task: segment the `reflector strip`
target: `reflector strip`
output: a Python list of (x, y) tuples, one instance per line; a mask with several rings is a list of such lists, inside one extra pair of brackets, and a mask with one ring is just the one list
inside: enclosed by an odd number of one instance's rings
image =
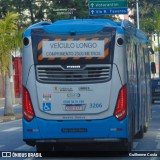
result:
[(73, 41), (75, 39), (71, 38), (68, 38), (67, 41)]
[(54, 60), (55, 60), (54, 56), (53, 58), (48, 58), (49, 61)]
[(44, 59), (43, 58), (42, 52), (38, 57), (39, 62), (40, 61)]
[[(55, 58), (53, 57), (51, 57), (46, 60), (50, 61), (55, 60)], [(53, 40), (55, 41), (61, 41), (61, 39), (59, 38), (55, 39)]]
[[(102, 57), (98, 57), (98, 59), (105, 59), (109, 54), (109, 48), (108, 48), (104, 51), (104, 55), (106, 56)], [(107, 38), (105, 38), (104, 41), (104, 46), (108, 43), (109, 39)]]
[[(42, 46), (43, 48), (42, 44), (44, 44), (41, 42), (45, 41), (49, 41), (49, 39), (42, 39), (38, 44), (38, 48), (37, 46), (39, 53), (40, 53), (38, 57), (38, 61), (42, 61), (44, 58), (42, 52)], [(110, 39), (106, 38), (104, 40), (104, 46), (106, 46), (105, 48), (106, 48), (104, 52), (104, 57), (97, 57), (97, 59), (102, 59), (102, 60), (106, 58), (109, 54), (109, 48), (105, 45), (108, 45), (106, 44), (110, 41), (108, 40)], [(56, 59), (55, 57), (51, 57), (46, 59), (49, 61), (51, 61)], [(93, 59), (93, 57), (83, 57), (85, 60), (89, 60)], [(62, 57), (59, 59), (63, 61), (68, 59), (68, 57)], [(74, 57), (71, 59), (76, 60), (78, 60), (82, 57)], [(65, 41), (74, 41), (74, 38), (69, 38)], [(57, 38), (55, 39), (53, 40), (55, 41), (61, 41), (61, 38)], [(87, 39), (85, 38), (80, 38), (79, 41), (84, 41)], [(92, 38), (91, 41), (97, 40), (98, 42), (99, 38)]]
[(77, 57), (75, 57), (71, 59), (75, 60), (79, 60), (81, 58)]
[[(87, 57), (84, 59), (89, 60), (90, 60), (94, 57)], [(94, 38), (91, 40), (99, 40), (99, 38)]]
[(42, 42), (44, 41), (48, 41), (50, 39), (43, 39), (39, 42), (38, 46), (38, 50), (42, 49)]
[[(44, 41), (48, 41), (50, 39), (43, 39), (39, 42), (38, 46), (38, 50), (41, 50), (42, 48), (42, 42)], [(38, 57), (39, 62), (40, 61), (43, 60), (43, 54), (41, 53)]]
[(103, 58), (106, 58), (109, 54), (109, 49), (108, 47), (105, 51), (105, 57)]
[(55, 41), (61, 41), (61, 38), (57, 38), (55, 39), (53, 40)]
[(109, 39), (107, 38), (105, 38), (104, 41), (104, 45), (106, 45), (108, 43)]
[(87, 40), (86, 39), (86, 38), (80, 38), (79, 41)]

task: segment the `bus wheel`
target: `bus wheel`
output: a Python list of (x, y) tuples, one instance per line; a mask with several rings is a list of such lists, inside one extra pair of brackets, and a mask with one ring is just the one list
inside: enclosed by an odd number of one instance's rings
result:
[(127, 147), (127, 151), (131, 151), (133, 146), (133, 141), (129, 142), (128, 141)]
[(133, 141), (132, 140), (128, 141), (127, 139), (125, 140), (124, 141), (124, 148), (119, 149), (122, 151), (126, 151), (127, 152), (132, 150), (133, 145)]
[(36, 146), (37, 153), (38, 152), (51, 151), (53, 151), (53, 144), (51, 143), (37, 143)]
[(140, 131), (136, 134), (135, 138), (141, 139), (142, 137), (143, 139), (144, 133), (144, 127), (141, 126)]
[(129, 137), (127, 141), (127, 151), (131, 151), (133, 146), (133, 135), (132, 131), (133, 133), (133, 128), (131, 128)]

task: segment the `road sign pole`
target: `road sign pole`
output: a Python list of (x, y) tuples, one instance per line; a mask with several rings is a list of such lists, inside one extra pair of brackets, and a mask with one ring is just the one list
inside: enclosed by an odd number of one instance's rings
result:
[(136, 0), (136, 5), (137, 17), (137, 27), (139, 30), (139, 7), (138, 0)]

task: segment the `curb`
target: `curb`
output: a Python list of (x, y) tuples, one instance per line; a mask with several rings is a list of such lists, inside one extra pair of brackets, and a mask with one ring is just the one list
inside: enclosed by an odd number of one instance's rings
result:
[(15, 114), (14, 116), (0, 116), (0, 123), (2, 123), (16, 120), (22, 119), (22, 113), (17, 113), (19, 114)]

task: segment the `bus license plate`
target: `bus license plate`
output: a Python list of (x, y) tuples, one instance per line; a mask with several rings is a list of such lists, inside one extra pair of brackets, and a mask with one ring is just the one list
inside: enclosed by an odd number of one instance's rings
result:
[(76, 105), (65, 105), (64, 108), (65, 111), (84, 111), (86, 106), (87, 105), (81, 104), (82, 105), (76, 104), (78, 105), (74, 104)]

